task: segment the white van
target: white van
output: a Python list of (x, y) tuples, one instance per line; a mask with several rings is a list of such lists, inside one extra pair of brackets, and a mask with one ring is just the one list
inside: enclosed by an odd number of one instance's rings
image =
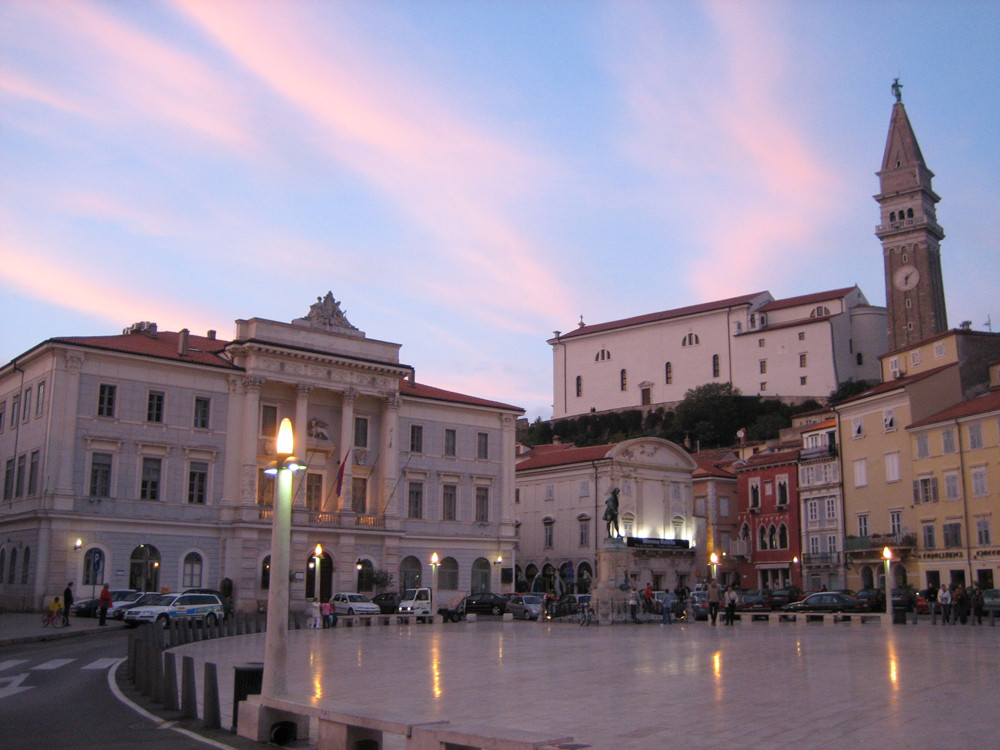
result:
[(414, 589), (407, 589), (402, 596), (397, 610), (398, 614), (403, 615), (432, 616), (432, 594), (430, 588), (416, 588)]

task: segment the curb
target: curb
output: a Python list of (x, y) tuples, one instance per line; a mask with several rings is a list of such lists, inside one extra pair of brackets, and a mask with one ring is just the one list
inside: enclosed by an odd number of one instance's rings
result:
[(69, 630), (65, 629), (46, 632), (41, 634), (6, 638), (0, 638), (0, 647), (54, 641), (70, 638), (93, 636), (104, 636), (125, 631), (125, 626), (117, 627), (112, 627), (106, 630), (99, 630), (95, 628), (81, 628), (77, 630)]

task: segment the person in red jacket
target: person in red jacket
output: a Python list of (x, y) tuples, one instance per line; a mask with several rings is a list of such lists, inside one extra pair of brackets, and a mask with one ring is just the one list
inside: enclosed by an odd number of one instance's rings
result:
[(107, 612), (112, 606), (112, 596), (109, 588), (109, 584), (105, 583), (99, 596), (99, 626), (106, 626), (106, 620)]

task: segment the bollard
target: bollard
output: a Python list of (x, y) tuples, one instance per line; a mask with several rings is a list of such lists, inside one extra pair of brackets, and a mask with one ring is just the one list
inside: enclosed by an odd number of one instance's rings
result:
[(163, 703), (164, 684), (163, 659), (164, 652), (162, 648), (154, 648), (154, 657), (152, 661), (153, 668), (152, 681), (152, 693), (151, 698), (154, 703)]
[(181, 704), (181, 713), (183, 717), (188, 718), (197, 719), (197, 702), (196, 683), (194, 659), (192, 656), (183, 656), (182, 661)]
[(216, 729), (221, 728), (221, 714), (218, 683), (217, 668), (215, 663), (206, 662), (204, 666), (203, 716), (203, 726), (208, 729)]
[(174, 652), (167, 651), (163, 654), (164, 658), (163, 703), (165, 709), (169, 711), (177, 711), (180, 707), (178, 701), (178, 689), (176, 669), (176, 658)]

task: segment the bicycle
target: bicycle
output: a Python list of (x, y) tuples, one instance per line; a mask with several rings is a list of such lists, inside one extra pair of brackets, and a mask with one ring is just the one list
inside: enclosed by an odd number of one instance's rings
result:
[(46, 627), (51, 624), (52, 624), (54, 628), (60, 628), (65, 626), (65, 622), (63, 616), (63, 610), (61, 609), (55, 612), (47, 612), (43, 615), (41, 625), (42, 627)]

